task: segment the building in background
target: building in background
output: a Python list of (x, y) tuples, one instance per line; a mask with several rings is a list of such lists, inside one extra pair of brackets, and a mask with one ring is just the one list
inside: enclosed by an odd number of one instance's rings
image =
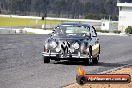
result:
[(102, 30), (110, 30), (108, 31), (112, 30), (112, 22), (109, 20), (102, 20), (101, 29)]
[(112, 32), (113, 31), (118, 30), (118, 22), (116, 21), (111, 21), (109, 17), (109, 20), (104, 19), (100, 20), (103, 21), (101, 23), (101, 27), (100, 25), (101, 30), (107, 30)]
[(125, 30), (128, 26), (132, 26), (132, 3), (122, 3), (118, 2), (117, 5), (119, 8), (119, 16), (118, 29), (119, 30), (123, 32), (125, 32)]

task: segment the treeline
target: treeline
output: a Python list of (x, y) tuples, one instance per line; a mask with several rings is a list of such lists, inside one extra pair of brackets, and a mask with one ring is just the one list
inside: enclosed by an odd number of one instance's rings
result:
[[(50, 16), (61, 17), (78, 18), (98, 19), (111, 17), (114, 19), (112, 20), (117, 20), (118, 12), (118, 7), (116, 6), (117, 2), (116, 0), (0, 0), (0, 13), (9, 14), (29, 15), (31, 15), (48, 16), (46, 15)], [(122, 2), (131, 2), (131, 0), (119, 0)]]

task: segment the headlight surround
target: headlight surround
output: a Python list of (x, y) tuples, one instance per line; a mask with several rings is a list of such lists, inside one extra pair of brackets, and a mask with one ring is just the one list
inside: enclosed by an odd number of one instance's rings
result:
[(79, 49), (80, 46), (77, 42), (73, 44), (72, 47), (75, 49)]
[(51, 41), (50, 43), (50, 47), (55, 48), (57, 47), (57, 43), (55, 41)]
[(49, 43), (46, 42), (45, 47), (45, 49), (48, 49), (49, 47)]
[(83, 43), (80, 48), (82, 52), (83, 50), (84, 52), (85, 46)]

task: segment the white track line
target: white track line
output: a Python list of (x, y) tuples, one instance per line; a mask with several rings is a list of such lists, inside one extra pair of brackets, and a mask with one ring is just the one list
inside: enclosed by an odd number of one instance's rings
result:
[(126, 65), (122, 66), (112, 69), (98, 73), (99, 74), (104, 74), (112, 72), (126, 67), (132, 66), (132, 64), (128, 65)]

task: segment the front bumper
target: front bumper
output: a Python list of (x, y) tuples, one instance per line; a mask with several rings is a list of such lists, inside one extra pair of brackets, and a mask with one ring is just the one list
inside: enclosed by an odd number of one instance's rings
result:
[(81, 54), (82, 53), (74, 54), (66, 54), (56, 53), (52, 53), (42, 52), (42, 56), (50, 57), (63, 58), (89, 58), (89, 55)]

